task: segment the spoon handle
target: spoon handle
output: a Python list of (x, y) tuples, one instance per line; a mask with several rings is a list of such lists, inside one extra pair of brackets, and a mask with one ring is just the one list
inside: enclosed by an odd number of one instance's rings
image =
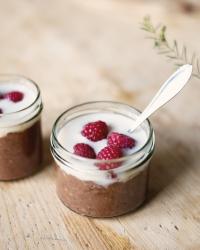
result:
[(149, 104), (136, 120), (132, 127), (129, 131), (129, 133), (131, 133), (154, 112), (165, 104), (178, 94), (188, 81), (189, 80), (192, 73), (192, 65), (187, 64), (185, 65), (180, 67), (176, 72), (172, 74), (169, 78), (161, 87), (157, 93)]

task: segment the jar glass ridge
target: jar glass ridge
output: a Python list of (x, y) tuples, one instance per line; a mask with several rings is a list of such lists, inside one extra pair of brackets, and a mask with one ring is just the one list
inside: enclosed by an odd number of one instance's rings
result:
[(40, 90), (37, 84), (33, 81), (32, 80), (22, 76), (18, 75), (6, 74), (2, 74), (4, 75), (0, 75), (0, 87), (1, 85), (6, 83), (6, 84), (10, 83), (14, 85), (15, 84), (19, 84), (27, 86), (27, 87), (32, 89), (35, 94), (35, 98), (32, 103), (25, 107), (16, 111), (8, 113), (0, 114), (0, 130), (4, 128), (12, 127), (28, 122), (33, 119), (37, 117), (41, 112), (43, 108), (41, 95)]

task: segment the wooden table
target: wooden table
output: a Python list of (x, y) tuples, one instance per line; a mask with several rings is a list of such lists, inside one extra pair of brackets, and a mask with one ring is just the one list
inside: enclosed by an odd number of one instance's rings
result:
[(149, 196), (145, 205), (135, 212), (127, 215), (112, 219), (92, 219), (79, 216), (72, 212), (62, 205), (55, 193), (55, 172), (49, 150), (49, 137), (52, 125), (56, 117), (67, 108), (78, 103), (94, 100), (115, 100), (128, 103), (138, 108), (143, 108), (160, 85), (174, 69), (172, 63), (167, 62), (162, 56), (158, 56), (152, 48), (151, 41), (144, 39), (144, 34), (139, 28), (139, 23), (144, 15), (150, 14), (155, 22), (162, 21), (169, 26), (169, 36), (185, 42), (192, 51), (200, 52), (200, 38), (199, 33), (200, 15), (196, 13), (188, 15), (172, 10), (170, 6), (157, 1), (103, 0), (82, 0), (6, 1), (0, 0), (0, 67), (2, 73), (18, 73), (28, 76), (36, 81), (41, 86), (45, 108), (43, 115), (44, 150), (45, 164), (44, 170), (34, 176), (21, 181), (0, 183), (0, 249), (21, 249), (101, 249), (159, 249), (180, 250), (200, 249), (200, 120), (199, 115), (200, 81), (192, 79), (181, 95), (155, 115), (151, 119), (156, 132), (156, 151), (151, 166)]

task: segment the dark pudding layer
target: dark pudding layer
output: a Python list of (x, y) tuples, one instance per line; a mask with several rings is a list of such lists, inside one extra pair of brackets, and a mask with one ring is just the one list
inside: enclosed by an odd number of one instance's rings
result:
[(146, 197), (147, 192), (148, 180), (148, 167), (145, 168), (135, 176), (131, 179), (125, 182), (117, 182), (112, 184), (108, 186), (101, 186), (91, 181), (83, 181), (73, 176), (66, 173), (58, 167), (57, 172), (57, 192), (59, 197), (65, 205), (74, 211), (80, 214), (93, 217), (111, 217), (121, 215), (129, 212), (134, 210), (143, 203)]
[(16, 132), (10, 133), (3, 137), (0, 137), (0, 180), (13, 180), (21, 178), (28, 176), (32, 174), (41, 168), (42, 154), (41, 126), (40, 121), (38, 121), (30, 127), (20, 132)]

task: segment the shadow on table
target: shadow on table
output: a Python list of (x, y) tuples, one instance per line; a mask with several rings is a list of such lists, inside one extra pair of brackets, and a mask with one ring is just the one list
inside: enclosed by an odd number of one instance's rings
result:
[[(157, 136), (156, 150), (152, 159), (150, 167), (149, 189), (148, 196), (146, 203), (147, 204), (152, 200), (166, 188), (170, 186), (181, 176), (186, 174), (191, 168), (193, 163), (198, 157), (198, 152), (191, 150), (195, 145), (198, 141), (193, 132), (191, 128), (183, 127), (175, 127), (177, 129), (168, 131), (168, 134), (163, 133)], [(166, 127), (163, 131), (167, 131)]]
[(43, 169), (49, 167), (53, 162), (53, 158), (50, 151), (50, 136), (47, 136), (43, 138)]

